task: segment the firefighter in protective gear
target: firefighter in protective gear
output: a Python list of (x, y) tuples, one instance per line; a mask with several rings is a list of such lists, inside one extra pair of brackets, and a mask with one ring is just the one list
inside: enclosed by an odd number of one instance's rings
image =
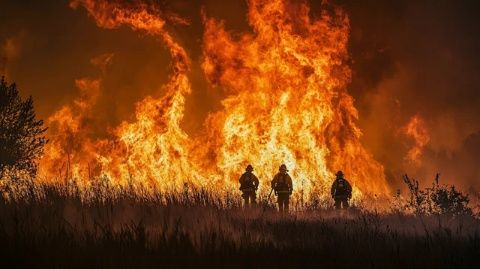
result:
[(243, 192), (242, 197), (245, 201), (245, 205), (248, 206), (256, 203), (256, 190), (258, 189), (259, 181), (257, 177), (252, 173), (253, 169), (253, 166), (249, 164), (246, 168), (246, 169), (245, 173), (243, 173), (239, 180), (240, 184), (240, 190)]
[(342, 171), (338, 171), (336, 174), (336, 179), (332, 185), (331, 190), (331, 195), (335, 202), (335, 208), (338, 209), (342, 209), (340, 208), (347, 209), (349, 206), (349, 200), (351, 199), (352, 189), (351, 185), (349, 183), (344, 177), (344, 175)]
[(292, 180), (288, 173), (286, 165), (282, 164), (279, 169), (279, 173), (275, 175), (271, 183), (271, 187), (275, 192), (276, 197), (277, 195), (277, 200), (280, 212), (288, 212), (289, 208), (289, 198), (292, 193), (293, 189)]

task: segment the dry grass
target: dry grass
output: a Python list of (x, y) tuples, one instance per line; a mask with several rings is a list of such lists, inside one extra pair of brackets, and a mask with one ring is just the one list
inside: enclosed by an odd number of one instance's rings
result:
[(243, 210), (240, 206), (239, 199), (233, 196), (221, 202), (206, 192), (198, 190), (187, 195), (165, 196), (160, 195), (141, 198), (126, 191), (122, 194), (93, 196), (86, 202), (78, 193), (59, 188), (46, 187), (40, 191), (26, 187), (25, 196), (0, 200), (0, 251), (5, 268), (32, 267), (84, 267), (142, 268), (147, 267), (174, 268), (182, 267), (271, 268), (330, 267), (423, 268), (451, 268), (478, 267), (477, 260), (480, 255), (480, 221), (472, 216), (456, 216), (436, 215), (422, 216), (406, 215), (401, 213), (377, 214), (354, 209), (348, 212), (337, 212), (329, 209), (297, 211), (289, 215), (279, 215), (269, 206)]

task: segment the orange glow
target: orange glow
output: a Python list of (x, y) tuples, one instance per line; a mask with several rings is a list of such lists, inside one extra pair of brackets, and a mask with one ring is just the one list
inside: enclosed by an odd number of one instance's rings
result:
[(422, 156), (424, 146), (430, 141), (430, 138), (423, 119), (418, 115), (412, 117), (404, 128), (405, 134), (410, 137), (414, 139), (414, 144), (405, 157), (408, 162), (418, 167), (421, 165), (421, 154)]
[[(164, 13), (147, 4), (126, 4), (102, 0), (76, 0), (71, 3), (72, 8), (84, 7), (101, 28), (116, 28), (123, 25), (160, 38), (170, 52), (173, 67), (169, 82), (163, 88), (164, 96), (160, 98), (148, 97), (136, 104), (135, 120), (122, 123), (111, 131), (109, 138), (92, 140), (88, 124), (89, 114), (101, 89), (101, 80), (79, 80), (76, 85), (82, 92), (81, 97), (71, 105), (63, 107), (48, 119), (51, 141), (47, 147), (45, 156), (41, 163), (41, 180), (58, 181), (63, 178), (74, 179), (87, 188), (96, 178), (107, 178), (112, 185), (133, 185), (154, 191), (171, 192), (180, 191), (186, 183), (193, 186), (206, 188), (219, 194), (238, 191), (238, 178), (248, 163), (252, 164), (260, 180), (260, 193), (269, 191), (267, 186), (280, 164), (285, 163), (289, 169), (293, 179), (295, 198), (326, 198), (336, 170), (343, 170), (354, 187), (354, 200), (366, 195), (389, 193), (382, 166), (376, 162), (360, 143), (361, 132), (356, 123), (358, 116), (353, 99), (346, 90), (351, 77), (347, 47), (349, 32), (349, 20), (341, 9), (324, 10), (318, 19), (309, 18), (309, 5), (299, 1), (263, 0), (249, 0), (248, 20), (254, 32), (234, 36), (225, 29), (223, 23), (204, 14), (203, 69), (206, 78), (215, 88), (224, 92), (221, 110), (210, 113), (204, 124), (205, 131), (195, 136), (188, 136), (180, 126), (183, 119), (186, 99), (192, 90), (188, 76), (191, 61), (186, 51), (165, 28), (165, 24), (189, 24), (176, 14)], [(108, 55), (91, 61), (101, 67), (113, 57)]]

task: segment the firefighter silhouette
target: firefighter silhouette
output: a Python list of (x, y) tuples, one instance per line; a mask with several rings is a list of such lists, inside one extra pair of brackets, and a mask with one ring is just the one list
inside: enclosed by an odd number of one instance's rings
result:
[(280, 212), (288, 212), (289, 208), (289, 198), (292, 193), (293, 187), (291, 178), (287, 172), (288, 172), (286, 165), (282, 164), (279, 169), (279, 173), (275, 175), (271, 183), (271, 187), (275, 192), (276, 197), (277, 195), (277, 201)]
[(253, 166), (249, 164), (246, 168), (246, 169), (245, 173), (243, 173), (239, 180), (240, 184), (240, 189), (242, 192), (242, 198), (244, 199), (245, 205), (246, 206), (257, 203), (256, 202), (256, 190), (258, 189), (259, 181), (257, 177), (252, 173), (253, 171)]
[(341, 209), (341, 208), (345, 209), (349, 207), (349, 200), (351, 199), (352, 189), (351, 185), (349, 183), (344, 177), (344, 175), (342, 171), (338, 171), (336, 174), (336, 178), (332, 185), (331, 190), (331, 195), (335, 202), (335, 208), (337, 209)]

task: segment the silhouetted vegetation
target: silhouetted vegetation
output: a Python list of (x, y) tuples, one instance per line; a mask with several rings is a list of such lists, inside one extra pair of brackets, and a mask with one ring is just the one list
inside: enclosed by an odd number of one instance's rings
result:
[(37, 169), (37, 159), (41, 154), (44, 146), (47, 141), (43, 134), (47, 130), (43, 126), (43, 121), (36, 119), (33, 107), (33, 99), (30, 97), (25, 100), (22, 100), (17, 89), (15, 84), (8, 85), (2, 76), (0, 83), (0, 181), (6, 176), (13, 177), (33, 177)]
[(176, 195), (159, 194), (142, 198), (127, 188), (113, 191), (106, 188), (102, 191), (92, 192), (87, 201), (73, 185), (53, 186), (33, 184), (25, 181), (20, 189), (24, 190), (25, 198), (6, 194), (7, 190), (2, 190), (3, 196), (0, 200), (0, 257), (5, 268), (34, 267), (85, 268), (96, 267), (119, 268), (143, 268), (147, 267), (172, 268), (202, 268), (206, 267), (241, 268), (289, 268), (320, 267), (361, 268), (365, 267), (386, 268), (439, 268), (446, 267), (465, 268), (475, 265), (480, 254), (480, 224), (478, 219), (467, 215), (446, 215), (442, 214), (418, 216), (400, 213), (379, 214), (361, 210), (337, 211), (331, 209), (317, 210), (299, 210), (289, 215), (280, 215), (268, 206), (265, 213), (261, 205), (251, 210), (243, 210), (238, 202), (240, 198), (232, 197), (229, 203), (219, 203), (214, 196), (203, 190), (198, 190)]
[(421, 189), (419, 187), (419, 181), (412, 179), (405, 174), (403, 178), (407, 186), (410, 193), (409, 198), (407, 202), (406, 209), (412, 211), (417, 214), (431, 214), (454, 215), (472, 215), (472, 209), (468, 206), (469, 202), (468, 196), (457, 190), (455, 186), (445, 185), (439, 185), (439, 174), (437, 174), (433, 183), (432, 182), (432, 187)]

